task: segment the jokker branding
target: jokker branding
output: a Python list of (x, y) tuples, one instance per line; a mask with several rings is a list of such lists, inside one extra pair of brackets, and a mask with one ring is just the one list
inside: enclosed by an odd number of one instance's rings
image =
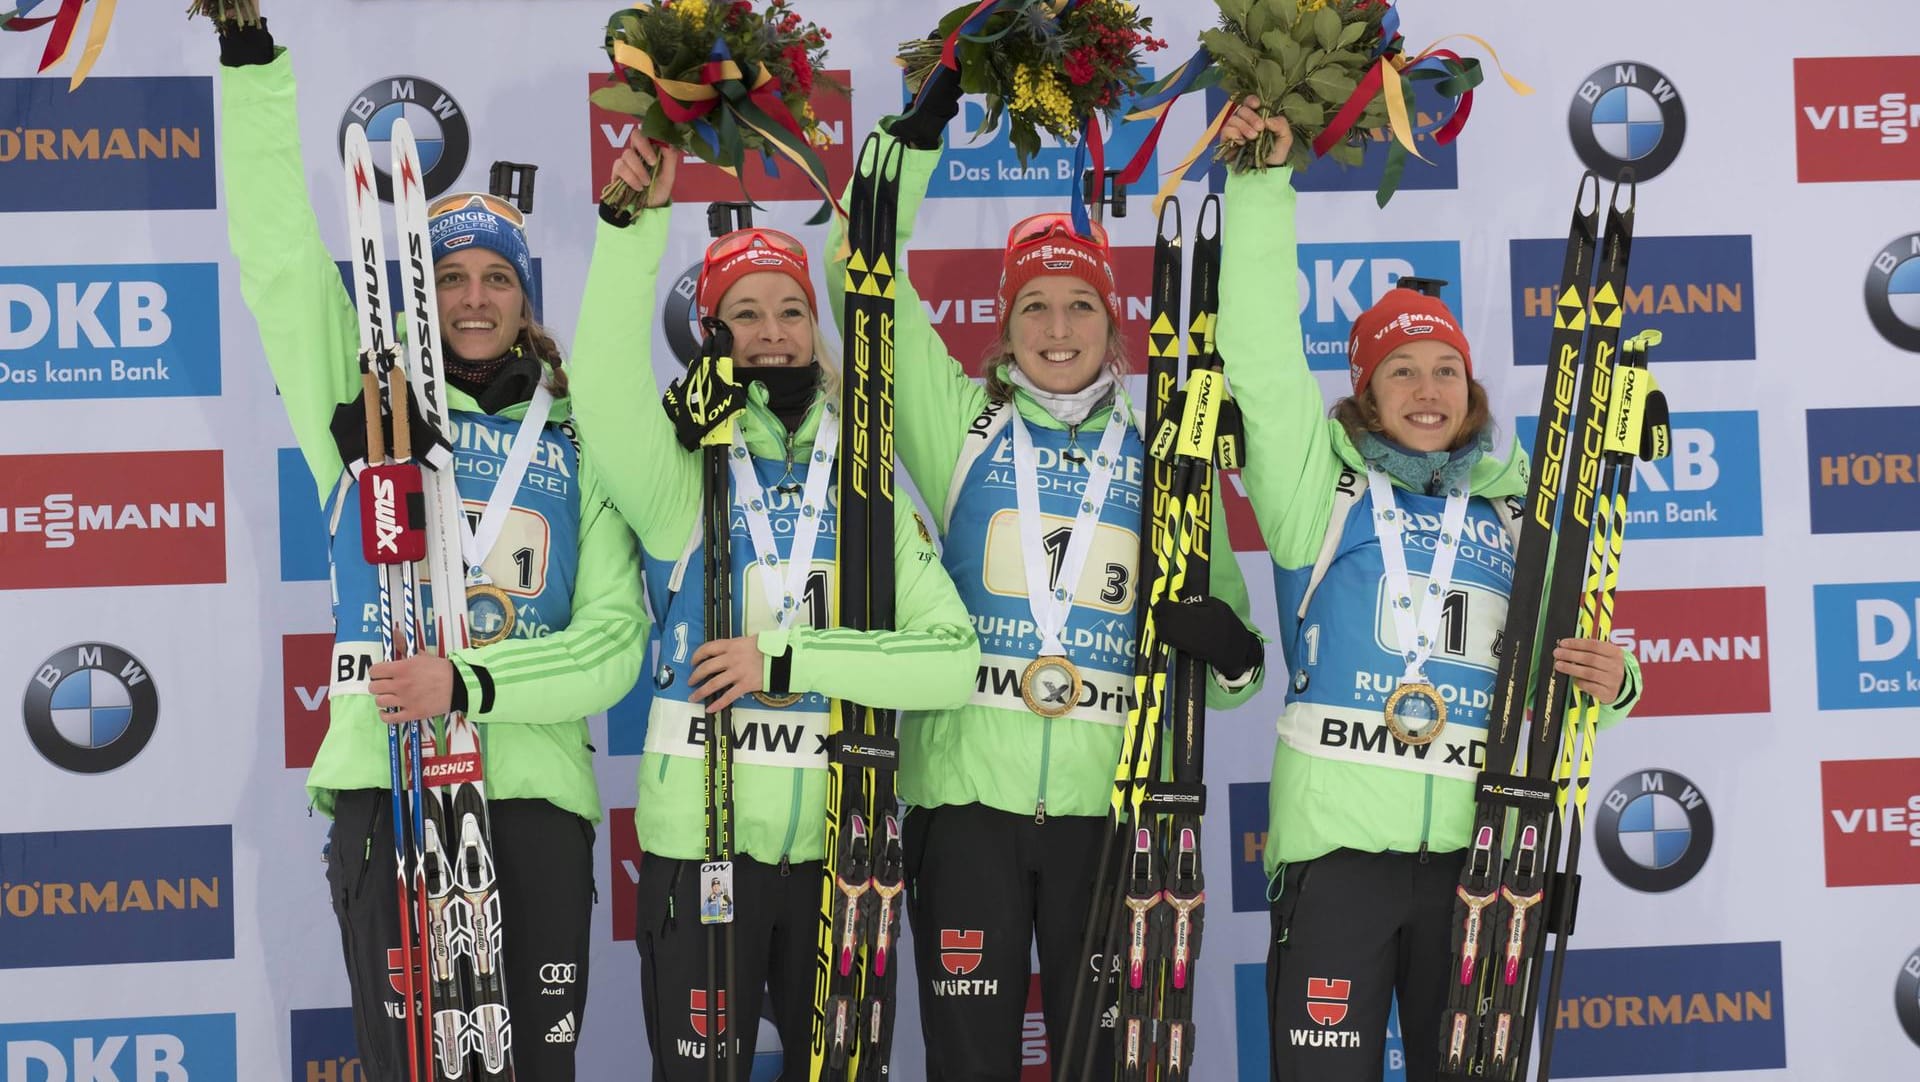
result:
[(1819, 709), (1825, 710), (1854, 709), (1882, 709), (1920, 706), (1920, 582), (1815, 585), (1814, 589), (1815, 646)]
[(1804, 57), (1794, 58), (1795, 126), (1799, 182), (1871, 181), (1920, 179), (1920, 55), (1828, 58)]
[(0, 269), (0, 400), (25, 400), (212, 396), (221, 393), (218, 266), (214, 263), (15, 267)]
[(158, 77), (124, 78), (96, 75), (70, 91), (67, 78), (0, 79), (0, 212), (202, 209), (215, 208), (213, 88), (209, 77)]
[(211, 583), (226, 581), (223, 458), (220, 450), (0, 456), (0, 589)]
[(1920, 430), (1920, 406), (1809, 409), (1806, 414), (1811, 530), (1814, 534), (1920, 531), (1920, 449), (1913, 444), (1912, 434)]
[[(1625, 308), (1623, 334), (1630, 335), (1647, 326), (1658, 327), (1664, 338), (1650, 356), (1656, 371), (1665, 363), (1718, 360), (1753, 360), (1756, 356), (1754, 276), (1750, 234), (1634, 237), (1630, 273), (1623, 297)], [(1514, 361), (1518, 365), (1544, 366), (1549, 362), (1556, 284), (1564, 263), (1565, 237), (1553, 239), (1517, 239), (1509, 241)]]
[(0, 969), (232, 958), (234, 945), (231, 826), (206, 826), (0, 834)]
[(1643, 696), (1634, 709), (1635, 716), (1693, 716), (1717, 714), (1762, 714), (1771, 710), (1766, 594), (1763, 586), (1703, 589), (1623, 591), (1617, 595), (1611, 642), (1633, 652), (1642, 669)]
[(1552, 1006), (1556, 1035), (1554, 1073), (1557, 1079), (1786, 1068), (1784, 1000), (1779, 942), (1748, 942), (1654, 947), (1570, 950), (1560, 1001)]
[(236, 1018), (232, 1013), (151, 1017), (107, 1018), (67, 1021), (0, 1023), (0, 1051), (4, 1056), (6, 1082), (165, 1082), (237, 1082)]
[[(1670, 419), (1672, 436), (1670, 455), (1653, 463), (1636, 459), (1632, 465), (1628, 544), (1641, 539), (1741, 536), (1760, 536), (1763, 531), (1763, 493), (1760, 474), (1758, 415), (1755, 411), (1676, 412)], [(1517, 418), (1514, 431), (1523, 448), (1531, 451), (1537, 431), (1537, 418), (1529, 415)]]
[[(675, 202), (686, 204), (743, 200), (742, 184), (755, 202), (820, 200), (819, 193), (795, 165), (782, 159), (776, 167), (779, 173), (771, 177), (760, 154), (749, 153), (738, 178), (694, 157), (684, 158), (678, 169), (672, 195)], [(851, 176), (853, 151), (848, 139), (852, 118), (852, 76), (848, 69), (828, 69), (823, 73), (849, 88), (849, 94), (836, 93), (817, 82), (808, 100), (830, 142), (817, 151), (836, 199)], [(587, 102), (590, 135), (592, 179), (588, 195), (594, 202), (611, 178), (612, 166), (626, 148), (638, 120)], [(609, 85), (609, 75), (598, 72), (587, 77), (588, 94)]]
[(1821, 766), (1826, 883), (1829, 887), (1920, 883), (1920, 758), (1826, 761)]

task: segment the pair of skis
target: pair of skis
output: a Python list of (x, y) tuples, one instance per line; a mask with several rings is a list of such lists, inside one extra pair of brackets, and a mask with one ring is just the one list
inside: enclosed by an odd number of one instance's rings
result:
[(1206, 664), (1173, 651), (1158, 635), (1154, 605), (1203, 599), (1209, 593), (1213, 495), (1218, 470), (1239, 464), (1239, 428), (1214, 342), (1220, 260), (1220, 203), (1210, 195), (1201, 210), (1194, 246), (1186, 385), (1177, 392), (1181, 313), (1179, 289), (1183, 246), (1178, 200), (1168, 199), (1162, 209), (1155, 251), (1149, 350), (1147, 425), (1151, 476), (1142, 530), (1141, 572), (1150, 585), (1141, 595), (1134, 693), (1110, 802), (1109, 836), (1100, 854), (1082, 949), (1093, 977), (1077, 987), (1067, 1032), (1058, 1049), (1058, 1077), (1083, 1081), (1092, 1078), (1100, 1033), (1112, 1019), (1115, 1077), (1126, 1082), (1191, 1078), (1195, 1037), (1193, 981), (1204, 917), (1205, 893), (1200, 851), (1200, 824), (1205, 805), (1204, 750)]
[[(358, 479), (367, 559), (378, 568), (383, 660), (410, 656), (425, 646), (426, 619), (432, 619), (431, 647), (444, 656), (470, 643), (459, 529), (462, 510), (449, 446), (436, 440), (416, 459), (409, 419), (409, 389), (436, 431), (451, 435), (424, 191), (416, 144), (407, 123), (398, 121), (391, 134), (393, 190), (407, 332), (401, 347), (389, 329), (385, 249), (372, 156), (364, 128), (350, 125), (345, 141), (345, 174), (363, 388), (367, 401), (368, 457)], [(456, 1082), (471, 1076), (489, 1082), (512, 1079), (511, 1026), (501, 963), (501, 910), (493, 861), (477, 727), (456, 712), (445, 719), (445, 755), (437, 755), (432, 730), (417, 721), (389, 727), (390, 780), (402, 946), (399, 951), (411, 1082)], [(435, 595), (431, 611), (421, 602), (416, 564), (424, 562)], [(390, 457), (383, 432), (387, 422), (395, 433)]]
[[(1597, 235), (1600, 181), (1589, 172), (1581, 180), (1555, 299), (1554, 327), (1510, 598), (1488, 716), (1487, 758), (1476, 791), (1476, 817), (1456, 899), (1448, 993), (1440, 1034), (1442, 1078), (1516, 1081), (1524, 1076), (1538, 1001), (1540, 964), (1549, 928), (1557, 935), (1556, 958), (1563, 956), (1577, 897), (1578, 845), (1599, 706), (1553, 667), (1553, 648), (1561, 638), (1607, 636), (1623, 542), (1631, 460), (1666, 454), (1666, 406), (1645, 368), (1647, 349), (1659, 339), (1654, 331), (1635, 336), (1622, 353), (1620, 338), (1634, 215), (1632, 170), (1623, 170), (1611, 193), (1604, 235)], [(1562, 828), (1570, 793), (1575, 813), (1564, 871), (1561, 867)], [(1529, 716), (1524, 767), (1517, 767), (1522, 728)], [(1548, 1055), (1543, 1053), (1539, 1078), (1547, 1079)]]
[[(888, 1076), (895, 1019), (898, 944), (904, 898), (904, 853), (895, 786), (898, 758), (895, 711), (835, 700), (830, 717), (823, 875), (811, 1053), (812, 1078), (829, 1082), (869, 1082)], [(845, 363), (842, 418), (848, 427), (839, 462), (837, 570), (838, 626), (862, 630), (889, 629), (894, 623), (894, 310), (895, 236), (903, 149), (870, 134), (861, 149), (849, 198), (843, 320)]]

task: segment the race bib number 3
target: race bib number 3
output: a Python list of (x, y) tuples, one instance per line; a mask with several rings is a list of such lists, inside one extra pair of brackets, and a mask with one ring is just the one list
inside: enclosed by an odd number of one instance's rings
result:
[[(1137, 532), (1100, 522), (1076, 589), (1074, 604), (1117, 615), (1134, 612), (1139, 541)], [(1024, 603), (1029, 598), (1022, 556), (1018, 513), (1012, 509), (997, 512), (989, 523), (983, 569), (986, 589), (992, 594), (1014, 598)], [(1055, 585), (1071, 538), (1072, 518), (1043, 514), (1042, 542)]]

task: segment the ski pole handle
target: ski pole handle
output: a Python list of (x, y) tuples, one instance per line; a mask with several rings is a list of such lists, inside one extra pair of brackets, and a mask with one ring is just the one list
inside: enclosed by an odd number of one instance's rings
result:
[(392, 405), (394, 458), (399, 462), (407, 462), (412, 460), (410, 425), (410, 412), (404, 363), (396, 361), (389, 376), (389, 388), (398, 388), (396, 398)]
[(382, 418), (378, 377), (370, 367), (362, 372), (363, 398), (366, 417), (367, 441), (366, 461), (368, 465), (376, 465), (385, 460), (385, 439)]

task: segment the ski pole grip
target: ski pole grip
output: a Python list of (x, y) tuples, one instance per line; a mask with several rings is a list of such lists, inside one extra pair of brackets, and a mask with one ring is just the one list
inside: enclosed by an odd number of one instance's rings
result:
[(411, 438), (405, 369), (403, 363), (395, 363), (389, 377), (389, 386), (398, 388), (396, 400), (391, 411), (393, 419), (394, 433), (393, 438), (394, 456), (397, 461), (406, 462), (412, 460)]
[(367, 439), (366, 462), (370, 465), (376, 465), (385, 459), (385, 439), (382, 419), (378, 376), (369, 368), (363, 371), (363, 399), (365, 407)]

